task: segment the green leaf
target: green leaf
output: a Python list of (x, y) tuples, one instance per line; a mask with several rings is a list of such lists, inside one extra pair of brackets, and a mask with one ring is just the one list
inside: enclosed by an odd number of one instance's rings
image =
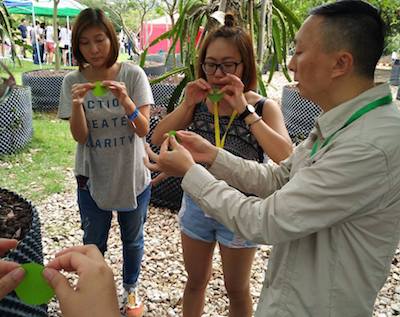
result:
[(219, 89), (214, 88), (211, 93), (208, 94), (208, 98), (214, 103), (218, 103), (224, 97), (224, 93), (221, 93), (219, 90)]
[(260, 69), (257, 69), (257, 75), (258, 85), (259, 93), (263, 96), (267, 96), (267, 93), (265, 84), (262, 77), (262, 73)]
[(187, 74), (185, 76), (175, 89), (172, 94), (167, 107), (167, 113), (169, 113), (173, 111), (176, 103), (177, 105), (182, 97), (182, 93), (184, 90), (184, 89), (189, 81)]
[(174, 75), (181, 73), (183, 73), (188, 70), (188, 67), (179, 67), (165, 73), (159, 77), (158, 77), (149, 81), (153, 84), (158, 83)]

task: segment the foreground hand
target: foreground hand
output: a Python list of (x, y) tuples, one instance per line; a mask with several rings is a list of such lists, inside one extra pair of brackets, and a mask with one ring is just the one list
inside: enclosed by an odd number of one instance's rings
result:
[[(12, 262), (0, 260), (0, 300), (9, 293), (15, 289), (22, 280), (24, 276), (24, 271), (19, 264)], [(17, 247), (17, 240), (11, 239), (0, 239), (0, 256), (4, 255), (8, 250)]]
[(145, 160), (145, 164), (151, 171), (160, 172), (164, 173), (167, 176), (175, 176), (180, 177), (184, 176), (191, 166), (195, 164), (195, 162), (190, 153), (190, 152), (177, 142), (174, 136), (169, 136), (162, 144), (160, 150), (160, 154), (158, 155), (153, 152), (147, 144), (146, 150), (150, 158), (154, 163), (151, 163), (147, 160)]
[[(103, 256), (99, 251), (96, 246), (90, 245), (69, 248), (57, 254), (55, 259), (49, 263), (44, 271), (44, 276), (54, 290), (59, 300), (62, 313), (64, 317), (89, 316), (102, 316), (113, 317), (120, 316), (113, 273), (104, 260)], [(76, 272), (79, 276), (79, 281), (74, 289), (66, 278), (58, 270), (64, 270), (68, 272)]]

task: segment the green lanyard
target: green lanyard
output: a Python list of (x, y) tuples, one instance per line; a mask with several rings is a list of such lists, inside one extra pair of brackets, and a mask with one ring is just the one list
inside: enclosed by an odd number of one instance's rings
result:
[(314, 142), (310, 155), (311, 158), (315, 155), (317, 151), (327, 145), (336, 134), (336, 133), (350, 125), (350, 124), (358, 119), (370, 111), (381, 106), (388, 104), (392, 102), (392, 96), (390, 95), (386, 95), (388, 96), (383, 97), (372, 102), (361, 108), (352, 114), (344, 124), (344, 125), (333, 133), (328, 137), (327, 137), (320, 147), (319, 145), (319, 141), (318, 139)]

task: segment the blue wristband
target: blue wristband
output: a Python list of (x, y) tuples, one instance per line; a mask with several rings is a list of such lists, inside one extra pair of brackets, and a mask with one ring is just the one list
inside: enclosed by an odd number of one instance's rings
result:
[(132, 121), (136, 118), (137, 118), (139, 114), (139, 111), (136, 107), (135, 110), (132, 112), (133, 113), (127, 116), (130, 121)]

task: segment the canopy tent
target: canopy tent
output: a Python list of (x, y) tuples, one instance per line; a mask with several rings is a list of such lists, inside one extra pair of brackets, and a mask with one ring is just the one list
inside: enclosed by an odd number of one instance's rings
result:
[[(172, 25), (170, 17), (166, 15), (150, 21), (145, 21), (141, 27), (140, 36), (140, 42), (143, 49), (147, 47), (150, 43), (162, 34), (166, 32), (171, 29)], [(172, 44), (170, 39), (166, 39), (161, 41), (155, 45), (151, 46), (148, 51), (148, 54), (156, 54), (160, 52), (160, 51), (167, 52)], [(174, 53), (179, 53), (180, 51), (179, 42)], [(174, 15), (175, 21), (179, 17), (177, 13), (176, 15)]]
[[(22, 14), (26, 15), (47, 16), (53, 16), (53, 10), (54, 4), (53, 0), (41, 0), (37, 1), (25, 0), (5, 0), (4, 3), (7, 9), (10, 14)], [(81, 11), (87, 7), (76, 1), (72, 0), (60, 0), (58, 6), (57, 17), (73, 17), (78, 15)]]
[[(35, 27), (35, 16), (53, 16), (54, 4), (54, 0), (40, 0), (36, 1), (28, 0), (4, 0), (3, 2), (7, 9), (10, 14), (15, 14), (32, 15), (33, 24)], [(57, 17), (67, 17), (67, 29), (70, 29), (69, 24), (69, 17), (73, 17), (78, 15), (80, 11), (86, 8), (86, 6), (79, 3), (79, 2), (72, 0), (60, 0), (57, 7)], [(70, 46), (69, 49), (69, 58), (71, 64), (71, 57)], [(36, 43), (37, 51), (39, 51), (38, 44), (36, 38)], [(39, 57), (39, 63), (41, 68), (41, 62)]]
[[(140, 38), (141, 48), (144, 49), (154, 40), (164, 33), (171, 29), (172, 25), (171, 18), (168, 16), (163, 16), (149, 21), (145, 21), (142, 26), (140, 32)], [(148, 54), (158, 54), (161, 52), (165, 53), (168, 52), (172, 44), (172, 40), (169, 39), (165, 39), (152, 46), (148, 48)], [(197, 44), (204, 30), (201, 26), (195, 40)], [(175, 54), (180, 53), (180, 44), (179, 39), (175, 47)], [(174, 20), (177, 21), (180, 15), (176, 14), (174, 16)]]

